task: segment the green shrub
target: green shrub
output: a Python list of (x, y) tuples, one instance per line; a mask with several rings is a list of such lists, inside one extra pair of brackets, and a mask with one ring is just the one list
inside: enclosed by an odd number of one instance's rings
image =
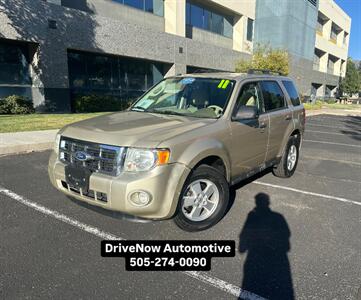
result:
[(0, 114), (27, 114), (34, 113), (35, 111), (33, 107), (32, 102), (28, 99), (24, 97), (16, 95), (12, 95), (7, 97), (2, 100), (0, 100)]
[(336, 99), (330, 98), (332, 99), (328, 99), (324, 101), (328, 104), (335, 104), (337, 102)]
[(314, 104), (310, 103), (305, 103), (303, 104), (305, 109), (308, 110), (321, 109), (323, 105), (323, 102), (319, 100), (316, 100)]
[(126, 109), (130, 106), (132, 102), (130, 99), (124, 100), (119, 99), (115, 97), (110, 96), (90, 95), (83, 95), (75, 98), (73, 103), (75, 112), (79, 113), (90, 112), (99, 112), (118, 111)]
[(273, 49), (270, 45), (266, 45), (256, 44), (253, 52), (251, 60), (242, 59), (236, 63), (235, 69), (237, 73), (238, 72), (247, 73), (249, 69), (256, 69), (267, 70), (280, 73), (286, 75), (289, 73), (289, 56), (287, 51), (283, 49)]

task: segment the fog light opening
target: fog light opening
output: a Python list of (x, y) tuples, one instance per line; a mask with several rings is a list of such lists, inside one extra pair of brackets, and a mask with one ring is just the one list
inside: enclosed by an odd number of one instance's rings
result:
[(129, 197), (131, 203), (136, 206), (144, 206), (148, 205), (151, 201), (152, 200), (151, 196), (148, 192), (142, 191), (137, 191), (132, 193), (131, 192), (130, 199)]

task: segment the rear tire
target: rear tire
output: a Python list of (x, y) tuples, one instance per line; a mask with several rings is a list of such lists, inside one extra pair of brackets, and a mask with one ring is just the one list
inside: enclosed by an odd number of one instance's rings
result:
[(294, 173), (297, 167), (299, 156), (299, 149), (300, 141), (298, 136), (290, 136), (284, 152), (280, 162), (278, 165), (273, 168), (273, 174), (278, 177), (283, 178), (287, 178), (291, 177)]
[(207, 165), (201, 165), (193, 171), (184, 184), (179, 200), (178, 209), (177, 214), (174, 219), (175, 224), (182, 229), (189, 232), (199, 231), (207, 229), (213, 226), (221, 220), (225, 213), (229, 202), (229, 187), (225, 177), (216, 169)]

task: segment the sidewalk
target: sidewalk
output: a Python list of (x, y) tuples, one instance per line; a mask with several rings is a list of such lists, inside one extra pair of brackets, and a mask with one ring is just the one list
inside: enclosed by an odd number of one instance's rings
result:
[(323, 114), (335, 115), (342, 116), (361, 116), (361, 109), (337, 109), (321, 108), (323, 109), (315, 110), (306, 110), (306, 116), (311, 116)]
[(0, 133), (0, 155), (14, 154), (19, 153), (46, 150), (52, 148), (55, 138), (58, 129), (54, 130), (34, 131), (23, 132), (7, 133)]

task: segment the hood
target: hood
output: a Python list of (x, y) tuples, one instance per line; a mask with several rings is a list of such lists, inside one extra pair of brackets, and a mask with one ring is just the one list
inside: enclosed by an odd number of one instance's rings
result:
[(84, 140), (96, 143), (100, 143), (112, 145), (140, 147), (155, 147), (160, 143), (166, 140), (189, 131), (208, 125), (217, 121), (216, 119), (205, 119), (188, 117), (171, 115), (166, 115), (150, 113), (125, 111), (125, 112), (114, 113), (89, 119), (71, 124), (62, 129), (61, 134), (75, 139)]

